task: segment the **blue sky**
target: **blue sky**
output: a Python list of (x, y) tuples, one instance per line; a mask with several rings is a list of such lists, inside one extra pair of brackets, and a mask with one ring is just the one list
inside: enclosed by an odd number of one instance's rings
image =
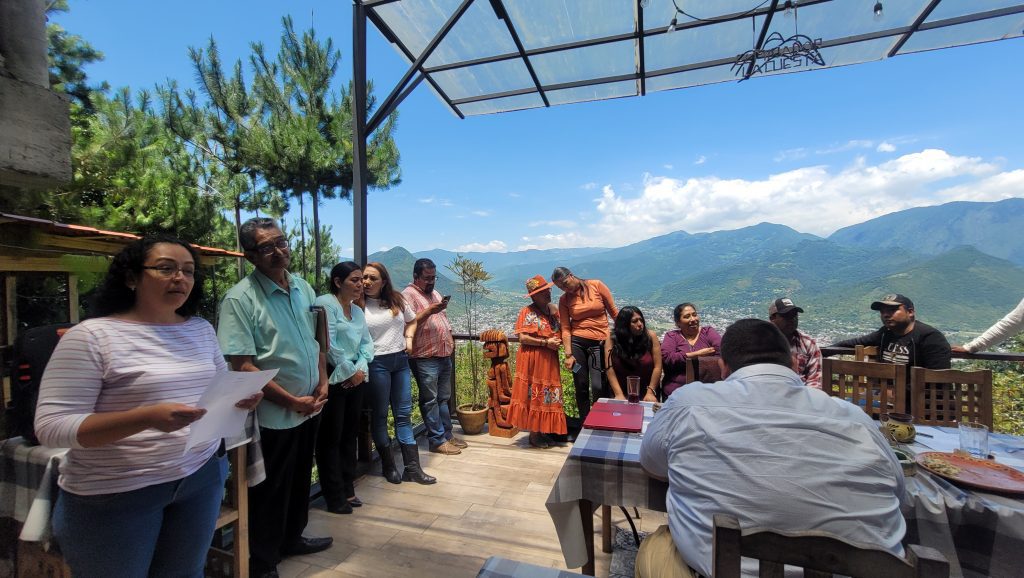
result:
[[(386, 191), (371, 191), (368, 203), (370, 251), (401, 245), (407, 249), (498, 250), (584, 246), (619, 246), (677, 230), (696, 232), (732, 229), (768, 220), (823, 237), (844, 226), (901, 209), (960, 200), (991, 201), (1024, 195), (1024, 119), (1020, 105), (1024, 77), (1016, 72), (1024, 56), (1024, 41), (1017, 39), (898, 57), (874, 63), (658, 93), (647, 96), (458, 119), (423, 84), (401, 106), (396, 138), (402, 155), (403, 184)], [(180, 0), (171, 4), (118, 0), (71, 0), (71, 11), (56, 21), (105, 53), (105, 60), (86, 69), (92, 80), (141, 90), (175, 78), (183, 88), (195, 84), (187, 49), (215, 37), (226, 62), (248, 58), (250, 41), (261, 41), (276, 53), (283, 15), (291, 13), (299, 30), (313, 26), (320, 38), (330, 36), (343, 55), (339, 83), (351, 76), (351, 3), (344, 0)], [(368, 31), (368, 73), (381, 100), (405, 71), (404, 62), (370, 24)], [(337, 200), (325, 203), (321, 213), (345, 253), (352, 250), (351, 203)]]

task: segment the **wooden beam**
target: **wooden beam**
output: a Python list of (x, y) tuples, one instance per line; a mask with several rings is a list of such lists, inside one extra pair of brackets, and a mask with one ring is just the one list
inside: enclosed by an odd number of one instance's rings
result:
[(13, 345), (17, 336), (17, 313), (16, 300), (17, 278), (13, 275), (7, 275), (5, 278), (5, 298), (4, 309), (6, 320), (6, 345)]
[(101, 256), (91, 256), (73, 255), (46, 257), (16, 257), (8, 255), (0, 255), (0, 272), (59, 272), (70, 273), (93, 272), (105, 272), (109, 266), (109, 259)]
[(33, 243), (42, 246), (65, 249), (69, 249), (115, 255), (126, 245), (134, 240), (125, 238), (122, 243), (106, 238), (84, 237), (74, 237), (36, 231), (32, 236)]
[(79, 276), (70, 272), (67, 276), (68, 291), (69, 309), (69, 321), (72, 323), (77, 323), (80, 321), (79, 308), (79, 295), (78, 286)]

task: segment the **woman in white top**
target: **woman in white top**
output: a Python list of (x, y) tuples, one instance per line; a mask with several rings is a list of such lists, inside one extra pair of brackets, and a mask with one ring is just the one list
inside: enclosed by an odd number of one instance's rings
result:
[[(372, 410), (371, 431), (375, 445), (381, 457), (383, 475), (389, 482), (414, 481), (421, 484), (435, 484), (437, 479), (424, 473), (419, 463), (418, 448), (414, 439), (411, 421), (412, 406), (411, 375), (408, 359), (416, 329), (415, 315), (405, 302), (401, 293), (394, 290), (390, 276), (382, 263), (372, 262), (364, 266), (363, 272), (365, 316), (374, 345), (374, 357), (369, 366), (370, 387), (366, 393)], [(387, 414), (389, 405), (394, 416), (395, 433), (400, 444), (404, 462), (404, 474), (399, 476), (393, 460), (387, 426)]]
[[(227, 466), (218, 442), (210, 441), (185, 450), (190, 424), (203, 417), (205, 410), (193, 407), (217, 372), (228, 371), (212, 326), (195, 315), (202, 297), (197, 254), (190, 245), (169, 236), (153, 236), (131, 243), (115, 257), (95, 298), (94, 317), (70, 329), (59, 343), (43, 375), (34, 427), (42, 445), (71, 448), (60, 467), (59, 492), (53, 516), (54, 535), (75, 577), (142, 576), (201, 576), (220, 506)], [(256, 406), (262, 393), (235, 404), (245, 410)]]

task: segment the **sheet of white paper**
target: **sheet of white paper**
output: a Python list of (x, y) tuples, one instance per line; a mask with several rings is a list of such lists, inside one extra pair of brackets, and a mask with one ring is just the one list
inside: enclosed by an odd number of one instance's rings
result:
[(243, 430), (247, 411), (236, 407), (235, 403), (260, 391), (277, 374), (278, 369), (253, 372), (238, 372), (232, 371), (219, 373), (210, 384), (199, 400), (197, 407), (206, 409), (207, 413), (200, 419), (191, 425), (185, 452), (197, 445), (208, 441), (237, 436)]

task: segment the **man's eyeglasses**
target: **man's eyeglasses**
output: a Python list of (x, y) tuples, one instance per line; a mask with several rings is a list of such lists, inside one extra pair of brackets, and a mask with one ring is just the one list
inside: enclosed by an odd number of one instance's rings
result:
[(143, 266), (142, 269), (147, 270), (152, 270), (156, 272), (158, 276), (165, 278), (173, 278), (179, 271), (187, 278), (193, 278), (195, 274), (195, 269), (193, 266), (179, 267), (175, 265), (163, 264), (162, 265), (150, 266)]
[(255, 247), (254, 251), (262, 256), (269, 256), (277, 249), (285, 249), (289, 247), (288, 241), (281, 237), (280, 239), (261, 244)]

